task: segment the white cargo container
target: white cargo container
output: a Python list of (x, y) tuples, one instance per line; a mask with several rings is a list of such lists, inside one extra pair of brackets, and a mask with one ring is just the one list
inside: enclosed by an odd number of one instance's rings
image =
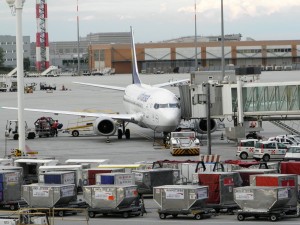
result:
[(23, 178), (25, 183), (29, 184), (38, 182), (38, 172), (40, 167), (43, 166), (53, 166), (57, 164), (58, 162), (58, 160), (50, 159), (18, 159), (14, 161), (14, 165), (18, 167), (22, 167), (23, 169)]
[(135, 177), (133, 173), (108, 173), (106, 174), (96, 174), (96, 185), (101, 185), (99, 184), (106, 185), (135, 185)]
[(82, 190), (83, 182), (83, 165), (57, 165), (55, 166), (43, 166), (39, 167), (39, 181), (40, 183), (44, 183), (44, 178), (43, 174), (48, 172), (61, 171), (74, 171), (76, 175), (76, 185), (79, 190)]

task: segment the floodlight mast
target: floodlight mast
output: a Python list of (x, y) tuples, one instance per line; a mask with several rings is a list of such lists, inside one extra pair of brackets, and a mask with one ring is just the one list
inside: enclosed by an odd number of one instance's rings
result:
[(23, 46), (22, 23), (22, 11), (25, 0), (6, 0), (6, 1), (8, 5), (11, 9), (12, 14), (16, 16), (16, 43), (17, 65), (17, 83), (18, 111), (18, 124), (19, 144), (19, 150), (24, 151), (25, 149), (25, 131), (24, 108), (24, 77), (23, 54)]

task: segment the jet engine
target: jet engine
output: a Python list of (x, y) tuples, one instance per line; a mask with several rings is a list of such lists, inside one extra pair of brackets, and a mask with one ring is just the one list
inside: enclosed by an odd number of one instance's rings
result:
[[(200, 133), (204, 134), (207, 133), (207, 120), (205, 119), (201, 119), (199, 120), (195, 120), (195, 122), (194, 126), (195, 130), (199, 132)], [(212, 119), (211, 118), (210, 123), (211, 133), (215, 131), (217, 128), (217, 124), (216, 120)]]
[(100, 117), (96, 119), (93, 124), (94, 133), (100, 135), (106, 136), (110, 136), (115, 134), (117, 128), (116, 126), (116, 122), (112, 119), (108, 117)]

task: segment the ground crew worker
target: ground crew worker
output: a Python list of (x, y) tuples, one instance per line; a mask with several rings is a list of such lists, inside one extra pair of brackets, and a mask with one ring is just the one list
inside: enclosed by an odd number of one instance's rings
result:
[(58, 120), (55, 120), (53, 124), (52, 123), (52, 128), (54, 131), (54, 135), (56, 135), (57, 137), (58, 131)]

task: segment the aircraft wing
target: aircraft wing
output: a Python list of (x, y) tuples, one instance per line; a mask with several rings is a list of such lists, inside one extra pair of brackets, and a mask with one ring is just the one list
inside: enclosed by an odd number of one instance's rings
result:
[[(68, 111), (56, 110), (40, 109), (24, 108), (25, 111), (37, 112), (52, 113), (56, 115), (61, 114), (67, 115), (71, 115), (85, 117), (107, 117), (111, 118), (115, 120), (119, 120), (124, 121), (136, 123), (138, 121), (139, 121), (142, 115), (138, 114), (116, 114), (118, 113), (112, 114), (99, 113), (83, 112)], [(18, 108), (14, 107), (1, 107), (4, 109), (9, 109), (18, 110)]]
[(186, 83), (190, 82), (190, 79), (182, 79), (184, 80), (179, 80), (171, 81), (164, 83), (153, 85), (155, 87), (163, 87), (172, 85), (180, 83)]
[(73, 83), (87, 86), (91, 86), (98, 87), (102, 88), (115, 90), (120, 91), (125, 91), (125, 87), (112, 86), (106, 85), (94, 84), (90, 83), (74, 82)]

